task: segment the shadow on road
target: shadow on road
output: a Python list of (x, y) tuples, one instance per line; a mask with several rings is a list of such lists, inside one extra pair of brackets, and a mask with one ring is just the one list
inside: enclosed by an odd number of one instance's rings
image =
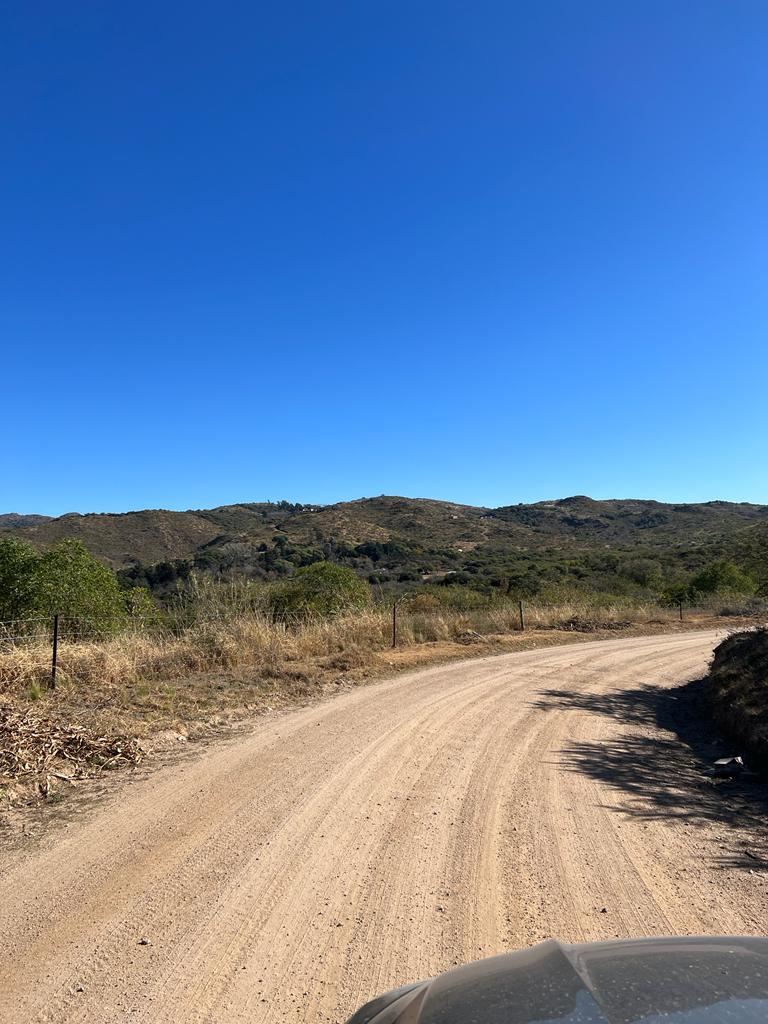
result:
[[(559, 689), (542, 690), (532, 706), (544, 711), (578, 711), (610, 718), (630, 728), (618, 731), (613, 739), (601, 742), (575, 741), (561, 751), (561, 768), (586, 775), (629, 797), (614, 809), (641, 819), (660, 820), (687, 828), (718, 825), (723, 852), (715, 858), (721, 866), (768, 872), (768, 787), (761, 781), (711, 779), (704, 773), (716, 758), (738, 753), (716, 736), (706, 715), (705, 679), (674, 688), (644, 683), (628, 689), (600, 694)], [(653, 734), (646, 733), (642, 727), (653, 727)]]

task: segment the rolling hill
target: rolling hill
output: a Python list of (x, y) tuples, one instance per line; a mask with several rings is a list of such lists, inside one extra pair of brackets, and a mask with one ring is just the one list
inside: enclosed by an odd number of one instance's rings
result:
[(528, 590), (542, 580), (575, 584), (585, 580), (601, 589), (648, 586), (651, 578), (671, 579), (716, 557), (730, 556), (759, 578), (765, 576), (768, 550), (768, 506), (717, 501), (697, 504), (671, 504), (638, 499), (597, 500), (581, 496), (490, 509), (429, 499), (381, 496), (324, 506), (281, 503), (246, 503), (192, 511), (145, 510), (120, 514), (69, 514), (59, 517), (0, 515), (0, 535), (24, 539), (41, 550), (64, 538), (78, 538), (93, 555), (120, 572), (127, 581), (163, 588), (186, 576), (192, 568), (224, 576), (235, 573), (271, 578), (322, 557), (344, 562), (375, 583), (390, 584), (447, 577), (483, 588), (510, 584)]

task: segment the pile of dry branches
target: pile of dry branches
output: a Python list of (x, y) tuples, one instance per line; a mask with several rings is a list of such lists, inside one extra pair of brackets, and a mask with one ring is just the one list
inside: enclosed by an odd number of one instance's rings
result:
[(18, 782), (34, 782), (41, 793), (47, 796), (53, 779), (62, 779), (70, 782), (87, 777), (105, 769), (138, 764), (143, 756), (142, 748), (136, 740), (124, 737), (90, 734), (84, 727), (64, 725), (37, 715), (30, 710), (20, 713), (9, 706), (0, 706), (0, 785)]

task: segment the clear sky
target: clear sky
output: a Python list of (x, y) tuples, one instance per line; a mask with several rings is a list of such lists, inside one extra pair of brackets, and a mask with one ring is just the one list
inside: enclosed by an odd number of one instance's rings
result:
[(19, 2), (4, 4), (0, 18), (0, 259), (4, 434), (0, 511), (44, 512), (200, 507), (266, 498), (326, 502), (386, 492), (495, 505), (578, 494), (688, 501), (720, 498), (768, 502), (768, 58), (768, 5), (762, 0), (556, 0), (340, 2)]

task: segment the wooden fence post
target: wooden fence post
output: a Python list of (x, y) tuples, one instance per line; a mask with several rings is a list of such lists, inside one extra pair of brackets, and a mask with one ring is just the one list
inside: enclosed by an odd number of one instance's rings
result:
[(522, 601), (519, 601), (519, 605), (520, 627), (521, 631), (525, 631), (525, 621), (524, 606)]

